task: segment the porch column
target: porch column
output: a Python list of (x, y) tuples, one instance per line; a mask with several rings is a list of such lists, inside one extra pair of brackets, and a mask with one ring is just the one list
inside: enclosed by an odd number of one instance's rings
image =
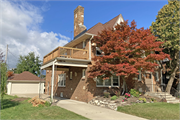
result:
[(54, 82), (54, 65), (55, 61), (54, 60), (52, 67), (52, 73), (51, 86), (51, 100), (53, 103), (53, 94)]

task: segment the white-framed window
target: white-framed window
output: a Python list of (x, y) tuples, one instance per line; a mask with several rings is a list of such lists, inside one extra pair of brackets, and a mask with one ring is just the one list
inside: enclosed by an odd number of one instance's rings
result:
[(152, 79), (152, 72), (145, 72), (145, 78), (148, 79)]
[(102, 52), (99, 47), (96, 47), (96, 54), (95, 52), (96, 56), (100, 56), (102, 53)]
[(139, 75), (138, 73), (138, 81), (139, 81), (143, 80), (141, 78), (141, 71), (138, 71)]
[(87, 47), (86, 46), (86, 41), (83, 41), (83, 48)]
[(66, 83), (66, 73), (62, 74), (61, 73), (58, 77), (58, 86), (61, 87), (65, 87)]
[(119, 86), (120, 81), (120, 77), (118, 76), (114, 76), (116, 75), (112, 76), (108, 79), (104, 80), (103, 81), (102, 77), (98, 76), (96, 79), (96, 86), (99, 87), (110, 87), (108, 86), (114, 87)]
[(70, 79), (72, 79), (72, 76), (73, 72), (71, 70), (70, 72)]
[(155, 80), (158, 81), (159, 81), (159, 72), (157, 71), (155, 71)]
[(85, 77), (86, 73), (86, 69), (82, 69), (82, 77)]

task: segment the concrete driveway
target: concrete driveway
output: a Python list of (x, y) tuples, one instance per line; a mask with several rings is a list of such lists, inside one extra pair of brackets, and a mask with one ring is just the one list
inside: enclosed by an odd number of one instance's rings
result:
[(56, 105), (63, 108), (78, 114), (88, 118), (92, 120), (146, 120), (146, 119), (123, 113), (115, 111), (109, 109), (96, 106), (91, 105), (83, 102), (67, 99), (62, 99), (58, 101)]

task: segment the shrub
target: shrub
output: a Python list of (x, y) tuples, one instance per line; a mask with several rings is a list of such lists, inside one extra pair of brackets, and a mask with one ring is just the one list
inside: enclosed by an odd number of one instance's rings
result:
[(115, 95), (111, 97), (111, 100), (116, 100), (118, 97)]
[(151, 101), (155, 102), (157, 100), (155, 98), (151, 98)]
[(18, 98), (17, 94), (16, 96), (15, 94), (14, 98)]
[(113, 90), (112, 88), (113, 93), (118, 97), (120, 97), (121, 93), (121, 91), (119, 90)]
[(46, 108), (47, 107), (51, 106), (51, 103), (47, 101), (45, 103)]
[(130, 94), (134, 96), (135, 97), (139, 97), (140, 94), (138, 90), (132, 89), (130, 90)]
[(146, 101), (146, 98), (139, 98), (140, 101), (143, 101), (143, 103), (146, 103), (147, 99)]
[(105, 98), (109, 98), (110, 94), (109, 92), (104, 92), (104, 96)]

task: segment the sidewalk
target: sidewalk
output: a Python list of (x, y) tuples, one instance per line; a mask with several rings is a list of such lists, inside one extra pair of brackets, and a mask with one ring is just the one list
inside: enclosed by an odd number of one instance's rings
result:
[(67, 99), (61, 99), (61, 100), (57, 102), (57, 106), (58, 106), (73, 112), (88, 118), (92, 120), (147, 120), (143, 118), (142, 118), (127, 114), (116, 111), (115, 111), (108, 109), (96, 106), (91, 105), (83, 102)]

